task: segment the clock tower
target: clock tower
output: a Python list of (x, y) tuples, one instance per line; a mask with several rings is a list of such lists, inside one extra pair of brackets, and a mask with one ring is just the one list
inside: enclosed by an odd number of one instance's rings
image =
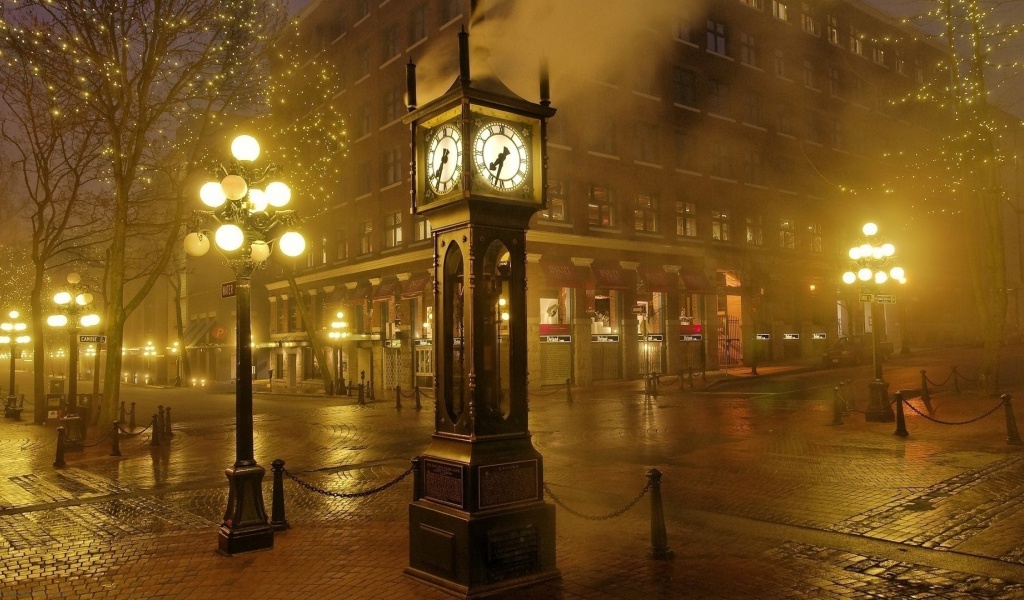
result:
[(414, 501), (410, 504), (410, 575), (463, 597), (475, 597), (560, 577), (555, 565), (555, 509), (543, 499), (543, 459), (533, 446), (528, 425), (525, 231), (533, 214), (546, 205), (546, 119), (554, 115), (547, 96), (546, 74), (541, 74), (541, 103), (525, 101), (496, 79), (471, 80), (467, 32), (459, 33), (460, 76), (442, 96), (416, 108), (415, 66), (409, 63), (409, 109), (405, 122), (411, 125), (413, 156), (412, 212), (430, 219), (434, 248), (434, 307), (435, 429), (430, 447), (416, 460)]

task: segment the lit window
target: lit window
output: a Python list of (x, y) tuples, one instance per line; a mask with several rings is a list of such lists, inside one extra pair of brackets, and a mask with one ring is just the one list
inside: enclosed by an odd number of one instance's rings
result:
[(728, 214), (722, 211), (714, 210), (711, 217), (712, 239), (725, 242), (730, 241), (730, 220)]
[(676, 201), (676, 235), (682, 237), (697, 237), (697, 211), (695, 203)]
[(600, 186), (591, 186), (589, 190), (588, 199), (588, 222), (591, 227), (616, 227), (618, 223), (616, 215), (616, 208), (614, 195), (613, 191), (608, 188)]
[(634, 210), (634, 214), (635, 230), (641, 232), (654, 233), (658, 232), (657, 205), (656, 197), (646, 194), (640, 194), (635, 197)]
[(763, 246), (763, 225), (762, 218), (760, 215), (746, 216), (746, 240), (748, 244), (755, 246)]
[(400, 212), (394, 212), (385, 216), (384, 225), (384, 248), (393, 248), (401, 245), (402, 241), (402, 225)]
[(786, 249), (795, 249), (796, 231), (794, 220), (787, 218), (782, 218), (780, 221), (780, 234), (779, 243), (781, 248)]
[(360, 254), (368, 254), (372, 252), (372, 236), (373, 228), (372, 221), (367, 220), (360, 223), (359, 227), (360, 243)]
[(773, 0), (772, 5), (773, 16), (783, 21), (788, 21), (788, 5), (778, 0)]
[(568, 219), (567, 209), (569, 196), (569, 185), (568, 181), (549, 181), (548, 188), (548, 206), (544, 211), (540, 213), (540, 218), (544, 220), (563, 222)]

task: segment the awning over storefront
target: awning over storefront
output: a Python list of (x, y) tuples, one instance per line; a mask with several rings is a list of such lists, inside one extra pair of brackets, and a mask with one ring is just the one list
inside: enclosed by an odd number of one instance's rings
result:
[(327, 297), (326, 301), (331, 304), (343, 302), (347, 296), (347, 290), (344, 285), (336, 285)]
[(202, 318), (191, 322), (186, 328), (184, 334), (184, 343), (185, 347), (192, 347), (196, 345), (198, 341), (208, 333), (215, 322), (215, 318)]
[(639, 274), (647, 292), (674, 292), (679, 286), (677, 274), (660, 270), (640, 270)]
[(708, 291), (713, 289), (711, 282), (704, 274), (697, 271), (682, 271), (679, 275), (685, 288), (690, 291), (697, 292), (704, 291)]
[(390, 299), (400, 294), (402, 290), (400, 281), (395, 280), (382, 282), (374, 288), (372, 297), (374, 301), (381, 300)]
[(401, 295), (403, 299), (413, 298), (425, 292), (430, 293), (430, 284), (432, 280), (432, 276), (428, 274), (424, 274), (414, 276), (404, 282), (402, 286)]
[(540, 265), (545, 282), (548, 286), (562, 288), (562, 287), (571, 288), (578, 287), (583, 284), (583, 277), (581, 277), (576, 266), (567, 261), (554, 261), (550, 262), (542, 262)]
[(617, 268), (604, 268), (596, 266), (592, 266), (592, 270), (594, 275), (596, 289), (614, 289), (618, 290), (629, 289), (633, 288), (633, 277), (630, 271)]

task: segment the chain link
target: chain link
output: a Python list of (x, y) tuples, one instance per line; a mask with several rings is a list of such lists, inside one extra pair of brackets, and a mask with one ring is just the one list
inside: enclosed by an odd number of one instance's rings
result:
[(637, 504), (649, 490), (651, 486), (650, 479), (636, 497), (622, 508), (604, 515), (589, 515), (576, 511), (568, 506), (553, 493), (546, 482), (543, 483), (543, 489), (551, 498), (554, 503), (562, 508), (572, 515), (586, 520), (599, 521), (612, 519), (620, 516)]
[(434, 394), (433, 390), (427, 391), (427, 388), (420, 388), (420, 393), (430, 399), (434, 399)]
[(95, 442), (91, 444), (86, 444), (82, 446), (85, 448), (94, 447), (98, 445), (109, 438), (112, 432), (108, 431), (105, 435), (100, 438)]
[(903, 403), (912, 410), (912, 411), (930, 421), (941, 424), (950, 425), (961, 425), (975, 423), (991, 415), (1003, 405), (1002, 401), (992, 409), (976, 418), (960, 422), (952, 422), (936, 419), (923, 413), (907, 401), (904, 400)]
[(674, 376), (666, 376), (669, 377), (675, 377), (670, 383), (666, 383), (661, 375), (655, 376), (660, 385), (674, 385), (680, 380), (682, 376), (678, 375)]
[(415, 390), (412, 391), (407, 393), (401, 391), (401, 388), (397, 388), (398, 393), (403, 397), (407, 398), (411, 398), (415, 396)]
[(389, 482), (378, 487), (363, 491), (350, 493), (338, 492), (323, 489), (308, 482), (302, 480), (288, 471), (287, 469), (283, 469), (283, 473), (302, 487), (310, 491), (326, 496), (337, 498), (356, 498), (368, 496), (388, 489), (401, 481), (413, 471), (413, 467), (410, 468)]
[(941, 383), (935, 383), (929, 378), (925, 374), (925, 380), (930, 384), (936, 387), (941, 387), (945, 385), (952, 378), (954, 371), (951, 371), (945, 380)]
[(134, 433), (126, 430), (118, 424), (118, 428), (121, 433), (128, 436), (133, 437), (140, 435), (148, 430), (152, 427), (152, 424)]
[(537, 391), (529, 392), (529, 395), (545, 396), (549, 396), (559, 392), (563, 390), (565, 386), (560, 386), (552, 390), (546, 391), (540, 392), (542, 391)]

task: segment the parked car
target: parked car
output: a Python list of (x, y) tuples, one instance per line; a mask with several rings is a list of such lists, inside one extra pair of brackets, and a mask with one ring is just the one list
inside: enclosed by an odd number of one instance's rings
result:
[[(823, 354), (823, 364), (827, 367), (843, 365), (858, 365), (864, 363), (868, 363), (872, 361), (871, 335), (857, 335), (848, 337), (844, 336), (839, 338), (838, 343)], [(887, 360), (892, 353), (892, 342), (884, 341), (879, 344), (882, 361)]]

